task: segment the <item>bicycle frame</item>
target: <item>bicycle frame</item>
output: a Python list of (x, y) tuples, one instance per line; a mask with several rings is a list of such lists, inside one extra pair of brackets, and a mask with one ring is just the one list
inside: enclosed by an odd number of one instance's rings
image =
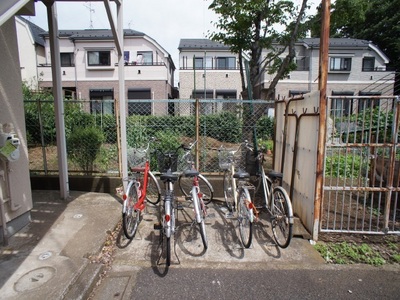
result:
[[(131, 171), (135, 173), (143, 173), (143, 183), (142, 185), (140, 181), (136, 176), (129, 184), (127, 190), (129, 190), (130, 186), (130, 185), (135, 184), (137, 185), (138, 197), (138, 202), (134, 205), (133, 209), (143, 211), (145, 208), (145, 201), (147, 190), (148, 180), (150, 169), (149, 161), (147, 160), (144, 168), (137, 167), (131, 168)], [(127, 201), (124, 201), (123, 212), (124, 214), (126, 211), (126, 205)], [(124, 194), (124, 200), (126, 200), (127, 196), (128, 195)]]

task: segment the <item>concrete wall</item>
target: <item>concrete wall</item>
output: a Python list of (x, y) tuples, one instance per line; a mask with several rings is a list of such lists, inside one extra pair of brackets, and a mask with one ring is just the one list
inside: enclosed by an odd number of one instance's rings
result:
[[(16, 27), (14, 18), (11, 18), (0, 27), (0, 64), (2, 67), (2, 72), (0, 72), (0, 124), (12, 123), (16, 133), (21, 141), (20, 150), (20, 156), (18, 160), (14, 162), (5, 163), (4, 160), (0, 160), (0, 172), (3, 171), (7, 181), (3, 180), (3, 176), (0, 176), (0, 197), (5, 200), (4, 207), (5, 217), (10, 235), (14, 233), (30, 222), (29, 212), (32, 207), (32, 201), (31, 188), (29, 174), (29, 164), (26, 139), (24, 112), (20, 67), (18, 55), (18, 48), (16, 34)], [(10, 186), (9, 192), (7, 184), (11, 185)]]

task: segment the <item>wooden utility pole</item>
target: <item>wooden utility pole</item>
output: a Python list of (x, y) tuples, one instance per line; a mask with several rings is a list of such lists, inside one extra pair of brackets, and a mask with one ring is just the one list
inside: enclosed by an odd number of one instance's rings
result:
[(319, 123), (317, 156), (316, 179), (316, 185), (314, 207), (314, 223), (312, 236), (314, 240), (318, 240), (318, 235), (320, 223), (321, 208), (323, 193), (323, 183), (324, 161), (325, 149), (324, 147), (326, 139), (326, 121), (327, 113), (326, 115), (327, 99), (326, 95), (327, 87), (328, 65), (330, 21), (331, 0), (322, 0), (321, 3), (322, 13), (320, 42), (319, 63), (319, 81), (320, 101), (319, 110), (320, 114)]

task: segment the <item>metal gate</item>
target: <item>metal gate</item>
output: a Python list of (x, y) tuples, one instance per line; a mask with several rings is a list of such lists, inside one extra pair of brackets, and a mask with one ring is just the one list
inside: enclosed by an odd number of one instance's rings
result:
[(322, 200), (320, 230), (322, 232), (338, 232), (380, 234), (385, 233), (400, 233), (400, 187), (399, 180), (400, 170), (399, 117), (400, 105), (398, 97), (358, 96), (333, 96), (328, 98), (326, 131), (327, 135), (325, 154), (324, 195)]

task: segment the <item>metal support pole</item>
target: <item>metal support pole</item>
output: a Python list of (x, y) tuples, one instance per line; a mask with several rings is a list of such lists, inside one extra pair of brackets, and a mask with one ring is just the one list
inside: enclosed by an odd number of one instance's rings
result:
[(60, 50), (58, 36), (58, 27), (57, 18), (56, 3), (52, 2), (45, 2), (47, 9), (47, 14), (49, 25), (50, 47), (52, 71), (53, 90), (55, 110), (55, 116), (57, 144), (58, 163), (59, 171), (60, 195), (61, 199), (67, 199), (69, 195), (68, 168), (67, 161), (66, 141), (64, 117), (64, 109), (62, 91), (61, 68)]

